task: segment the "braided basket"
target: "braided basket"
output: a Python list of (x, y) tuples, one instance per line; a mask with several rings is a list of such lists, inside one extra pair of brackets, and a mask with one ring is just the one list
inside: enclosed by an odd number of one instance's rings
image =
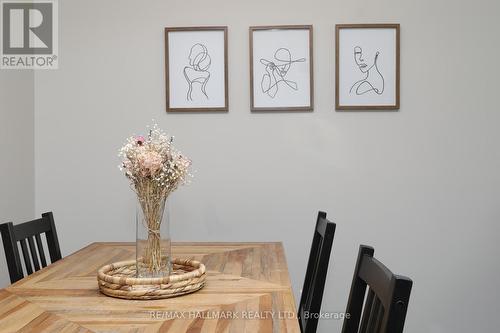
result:
[(117, 262), (103, 267), (99, 269), (97, 278), (100, 291), (104, 294), (109, 296), (126, 299), (144, 300), (161, 299), (178, 296), (194, 292), (200, 290), (205, 284), (205, 266), (198, 261), (185, 259), (172, 259), (172, 272), (168, 277), (160, 278), (136, 278), (136, 260)]

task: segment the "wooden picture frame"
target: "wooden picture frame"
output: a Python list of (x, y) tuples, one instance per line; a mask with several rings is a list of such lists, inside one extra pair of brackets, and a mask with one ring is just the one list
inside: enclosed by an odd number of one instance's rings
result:
[[(400, 24), (337, 24), (335, 31), (335, 109), (339, 111), (363, 111), (398, 110), (400, 106)], [(381, 59), (385, 68), (379, 70)], [(363, 55), (367, 49), (368, 56)]]
[(250, 73), (250, 108), (252, 112), (271, 111), (313, 111), (314, 105), (313, 45), (313, 25), (278, 25), (276, 26), (250, 26), (249, 31)]
[(166, 89), (166, 112), (228, 112), (228, 106), (228, 30), (227, 26), (205, 26), (201, 27), (165, 27), (165, 67)]

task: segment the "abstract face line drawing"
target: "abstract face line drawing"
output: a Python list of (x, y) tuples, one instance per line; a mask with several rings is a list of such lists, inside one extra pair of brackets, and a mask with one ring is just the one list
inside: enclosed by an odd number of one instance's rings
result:
[(262, 77), (261, 82), (261, 88), (263, 93), (268, 95), (271, 98), (275, 98), (278, 92), (279, 88), (281, 82), (297, 92), (298, 88), (297, 82), (289, 80), (286, 77), (293, 63), (306, 62), (306, 58), (302, 58), (293, 60), (289, 49), (285, 48), (278, 48), (274, 54), (274, 62), (263, 58), (260, 59), (260, 63), (265, 66), (265, 72)]
[(210, 78), (210, 73), (208, 70), (211, 64), (211, 59), (206, 46), (200, 43), (196, 43), (191, 47), (189, 55), (189, 66), (184, 67), (183, 72), (188, 84), (188, 88), (186, 100), (193, 101), (192, 96), (194, 82), (201, 84), (201, 92), (205, 95), (207, 99), (209, 98), (206, 90), (206, 86)]
[(356, 82), (350, 87), (349, 93), (355, 92), (357, 96), (358, 95), (362, 95), (372, 91), (379, 95), (381, 95), (384, 91), (385, 85), (385, 81), (383, 76), (379, 70), (377, 62), (378, 60), (379, 52), (376, 52), (372, 65), (367, 64), (363, 56), (363, 52), (361, 47), (357, 46), (354, 49), (354, 59), (356, 64), (361, 72), (367, 75), (362, 79)]

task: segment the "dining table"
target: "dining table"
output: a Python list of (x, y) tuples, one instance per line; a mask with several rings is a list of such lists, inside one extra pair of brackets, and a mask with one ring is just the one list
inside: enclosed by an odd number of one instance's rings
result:
[(97, 270), (103, 266), (115, 262), (135, 259), (135, 243), (119, 242), (95, 242), (1, 290), (0, 288), (0, 332), (206, 332), (300, 332), (284, 249), (282, 242), (172, 242), (172, 257), (198, 260), (206, 266), (206, 284), (202, 289), (194, 293), (176, 297), (156, 300), (130, 300), (106, 296), (99, 291), (97, 280)]

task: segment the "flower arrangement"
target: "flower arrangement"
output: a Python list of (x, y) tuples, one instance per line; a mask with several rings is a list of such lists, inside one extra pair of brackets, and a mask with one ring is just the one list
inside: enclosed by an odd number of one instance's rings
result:
[(163, 260), (161, 250), (160, 227), (167, 197), (180, 186), (189, 182), (192, 176), (190, 172), (191, 161), (173, 147), (173, 137), (166, 134), (154, 124), (146, 137), (142, 136), (130, 136), (118, 153), (122, 160), (120, 169), (130, 181), (131, 186), (137, 195), (144, 219), (143, 223), (147, 229), (147, 244), (141, 261), (148, 271), (156, 275), (161, 269)]

